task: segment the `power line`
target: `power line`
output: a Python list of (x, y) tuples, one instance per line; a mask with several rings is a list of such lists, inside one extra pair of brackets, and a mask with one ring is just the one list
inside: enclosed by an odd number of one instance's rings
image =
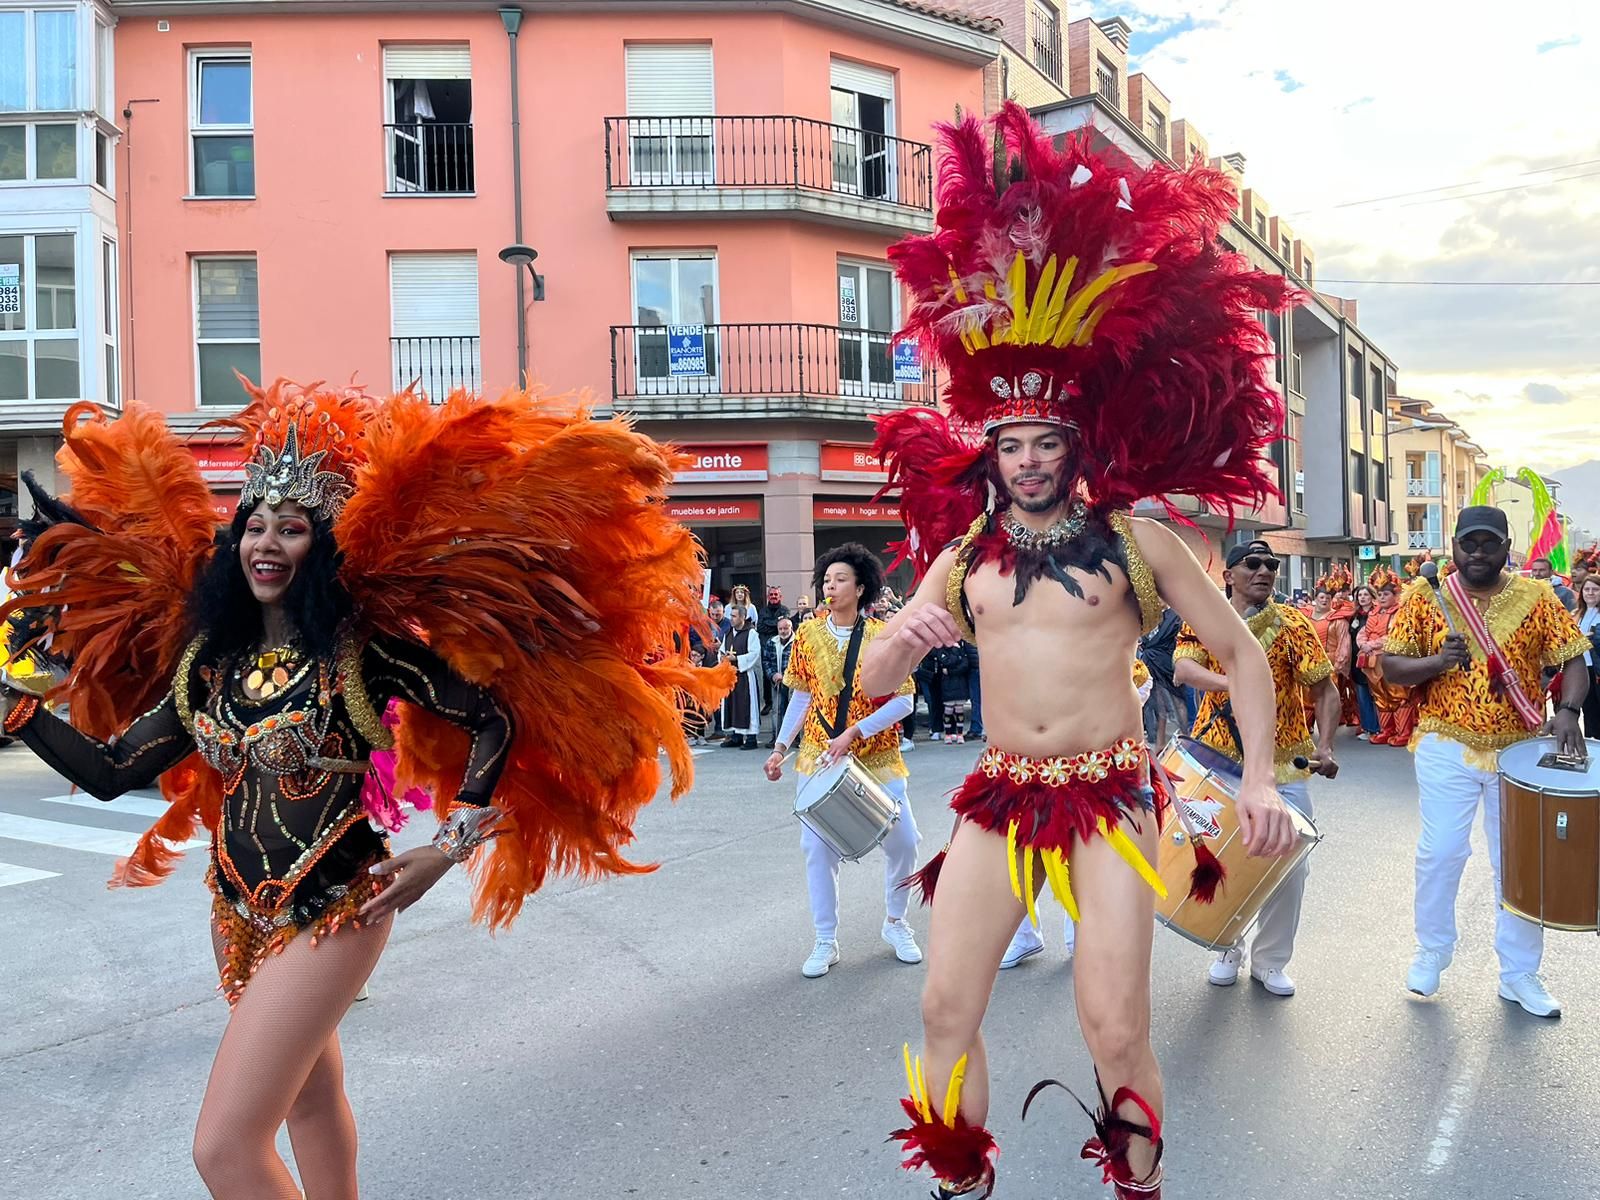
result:
[[(1381, 197), (1337, 203), (1294, 212), (1290, 216), (1301, 216), (1313, 213), (1384, 203), (1390, 201), (1434, 194), (1466, 187), (1475, 187), (1499, 181), (1484, 179), (1388, 195)], [(1513, 178), (1596, 165), (1600, 165), (1600, 158), (1563, 164), (1516, 173)], [(1546, 186), (1552, 183), (1560, 183), (1566, 180), (1533, 181), (1505, 191), (1519, 188)], [(1460, 199), (1469, 197), (1444, 197), (1444, 199)], [(1573, 176), (1572, 178), (1584, 178), (1588, 176)]]
[(1314, 283), (1313, 287), (1326, 283), (1379, 286), (1428, 286), (1451, 287), (1573, 287), (1600, 286), (1600, 280), (1558, 281), (1549, 280), (1529, 281), (1433, 280), (1374, 280), (1321, 278)]

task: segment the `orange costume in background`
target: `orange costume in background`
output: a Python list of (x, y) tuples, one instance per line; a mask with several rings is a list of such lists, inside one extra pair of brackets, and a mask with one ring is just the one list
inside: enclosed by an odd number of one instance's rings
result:
[[(1335, 566), (1328, 574), (1317, 581), (1316, 590), (1328, 592), (1334, 599), (1328, 612), (1319, 619), (1310, 606), (1303, 611), (1314, 626), (1332, 667), (1335, 681), (1341, 700), (1341, 725), (1359, 727), (1359, 713), (1353, 677), (1354, 653), (1350, 623), (1357, 610), (1353, 601), (1346, 598), (1352, 587), (1353, 580), (1348, 569), (1341, 564)], [(1313, 716), (1313, 709), (1308, 705), (1308, 724)]]
[(1408, 746), (1417, 719), (1418, 702), (1411, 689), (1389, 683), (1384, 676), (1381, 663), (1383, 648), (1399, 606), (1400, 580), (1391, 569), (1379, 565), (1369, 578), (1368, 583), (1375, 593), (1384, 590), (1393, 592), (1395, 598), (1387, 605), (1375, 605), (1362, 632), (1358, 661), (1367, 678), (1380, 719), (1380, 732), (1369, 739), (1376, 744)]

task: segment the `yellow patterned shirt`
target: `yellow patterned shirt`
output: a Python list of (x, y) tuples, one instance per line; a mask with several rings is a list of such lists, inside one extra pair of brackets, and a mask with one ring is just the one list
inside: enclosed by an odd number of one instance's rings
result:
[[(1444, 588), (1436, 594), (1421, 580), (1407, 590), (1392, 621), (1384, 652), (1422, 658), (1438, 653), (1449, 630), (1441, 604), (1448, 606), (1455, 627), (1465, 635), (1473, 659), (1471, 669), (1451, 669), (1418, 686), (1420, 714), (1413, 746), (1423, 733), (1434, 732), (1488, 755), (1531, 736), (1509, 699), (1491, 692), (1486, 658), (1458, 608)], [(1543, 670), (1557, 667), (1589, 650), (1589, 642), (1548, 583), (1508, 574), (1505, 585), (1484, 610), (1485, 623), (1530, 700), (1543, 710)]]
[[(803, 622), (795, 634), (784, 682), (790, 689), (808, 692), (813, 699), (802, 726), (795, 770), (806, 775), (815, 771), (818, 758), (831, 740), (825, 720), (832, 720), (843, 685), (843, 668), (849, 645), (836, 639), (825, 616)], [(895, 725), (856, 742), (852, 754), (881, 780), (904, 778), (909, 774), (900, 751), (900, 729)], [(875, 712), (888, 697), (867, 696), (859, 686), (860, 667), (870, 643), (884, 629), (884, 622), (868, 618), (865, 625), (846, 726), (858, 723)], [(914, 695), (914, 683), (907, 678), (895, 695)]]
[[(1290, 782), (1309, 778), (1310, 770), (1293, 766), (1294, 757), (1311, 757), (1315, 751), (1307, 719), (1310, 688), (1332, 675), (1331, 663), (1311, 621), (1296, 608), (1271, 602), (1266, 609), (1246, 623), (1266, 652), (1274, 684), (1276, 705), (1275, 762), (1277, 782)], [(1239, 762), (1243, 755), (1227, 723), (1220, 714), (1230, 695), (1225, 692), (1202, 692), (1193, 737)], [(1201, 642), (1187, 622), (1180, 631), (1174, 657), (1193, 660), (1206, 669), (1222, 675), (1223, 669)]]

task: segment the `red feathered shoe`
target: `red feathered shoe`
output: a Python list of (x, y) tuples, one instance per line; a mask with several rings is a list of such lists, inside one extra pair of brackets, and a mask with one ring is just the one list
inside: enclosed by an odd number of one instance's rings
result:
[(901, 1142), (904, 1153), (903, 1168), (913, 1171), (925, 1166), (937, 1177), (940, 1200), (958, 1196), (984, 1200), (993, 1194), (995, 1175), (994, 1161), (999, 1149), (993, 1135), (985, 1127), (967, 1121), (958, 1111), (960, 1091), (968, 1059), (965, 1055), (954, 1065), (942, 1112), (936, 1116), (929, 1101), (920, 1058), (914, 1060), (906, 1045), (905, 1061), (910, 1093), (900, 1103), (911, 1123), (908, 1127), (893, 1131), (888, 1140)]
[[(1119, 1088), (1108, 1104), (1096, 1071), (1096, 1084), (1100, 1099), (1099, 1112), (1090, 1110), (1068, 1087), (1053, 1079), (1042, 1080), (1032, 1088), (1024, 1104), (1023, 1119), (1036, 1096), (1046, 1088), (1054, 1086), (1068, 1092), (1093, 1123), (1096, 1135), (1084, 1144), (1080, 1156), (1101, 1167), (1103, 1182), (1112, 1184), (1117, 1200), (1160, 1200), (1162, 1177), (1161, 1161), (1164, 1145), (1161, 1134), (1161, 1122), (1148, 1102), (1130, 1088)], [(1149, 1140), (1156, 1150), (1150, 1171), (1142, 1178), (1134, 1179), (1127, 1155), (1131, 1139), (1137, 1136)], [(1125, 1102), (1132, 1102), (1143, 1112), (1149, 1124), (1142, 1126), (1119, 1115), (1116, 1110)]]

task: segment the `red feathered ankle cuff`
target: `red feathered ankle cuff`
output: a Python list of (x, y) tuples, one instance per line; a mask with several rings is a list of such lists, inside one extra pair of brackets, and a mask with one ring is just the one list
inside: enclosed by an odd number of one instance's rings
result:
[(898, 883), (897, 888), (902, 889), (916, 888), (920, 904), (926, 907), (931, 906), (938, 878), (948, 852), (948, 844), (922, 868)]
[(926, 1166), (937, 1179), (942, 1197), (970, 1197), (974, 1200), (986, 1200), (993, 1192), (995, 1173), (993, 1162), (999, 1150), (992, 1133), (982, 1126), (967, 1121), (958, 1111), (959, 1095), (968, 1057), (963, 1056), (954, 1067), (942, 1111), (936, 1116), (930, 1104), (919, 1058), (914, 1062), (907, 1045), (904, 1053), (911, 1094), (900, 1102), (911, 1124), (893, 1132), (888, 1140), (901, 1142), (904, 1154), (903, 1167), (913, 1171)]
[[(1057, 1080), (1047, 1079), (1035, 1085), (1024, 1103), (1023, 1116), (1025, 1120), (1030, 1105), (1040, 1092), (1052, 1085), (1068, 1092), (1093, 1122), (1096, 1135), (1084, 1144), (1080, 1156), (1102, 1168), (1102, 1182), (1112, 1184), (1117, 1200), (1160, 1200), (1162, 1176), (1161, 1161), (1164, 1146), (1161, 1134), (1161, 1122), (1148, 1102), (1131, 1088), (1119, 1087), (1109, 1103), (1096, 1072), (1096, 1084), (1100, 1099), (1100, 1110), (1092, 1111), (1072, 1092)], [(1150, 1140), (1156, 1153), (1150, 1169), (1142, 1178), (1134, 1178), (1127, 1154), (1131, 1139), (1136, 1136)], [(1116, 1110), (1127, 1101), (1136, 1105), (1147, 1119), (1149, 1125), (1140, 1125), (1119, 1115)]]

